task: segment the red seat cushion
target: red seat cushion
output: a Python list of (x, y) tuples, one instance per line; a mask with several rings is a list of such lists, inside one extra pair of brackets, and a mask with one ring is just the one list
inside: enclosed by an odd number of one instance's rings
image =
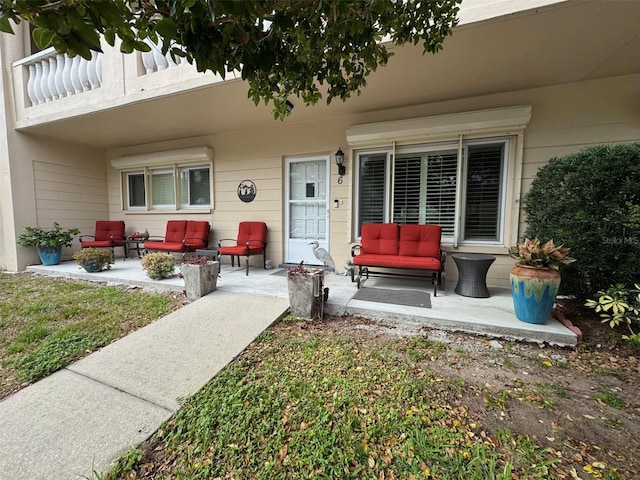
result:
[(403, 256), (430, 257), (440, 259), (441, 239), (441, 225), (426, 225), (404, 224), (400, 225), (399, 246), (398, 255)]
[(405, 256), (393, 255), (365, 254), (360, 254), (353, 258), (354, 265), (397, 268), (416, 269), (423, 269), (439, 271), (441, 266), (439, 259), (430, 257)]
[(180, 241), (184, 240), (189, 250), (193, 250), (207, 247), (210, 227), (208, 221), (199, 221), (191, 220), (187, 222), (185, 233), (183, 237)]
[(398, 241), (399, 231), (398, 224), (394, 223), (383, 223), (381, 224), (363, 224), (361, 228), (361, 236), (362, 254), (398, 255)]
[[(125, 221), (96, 221), (94, 240), (88, 241), (80, 241), (82, 248), (95, 247), (103, 247), (120, 246), (124, 245), (125, 233)], [(113, 244), (111, 239), (113, 236)]]
[[(110, 239), (105, 241), (82, 241), (81, 243), (81, 247), (84, 248), (97, 248), (112, 247), (112, 243)], [(114, 242), (114, 246), (119, 246), (119, 244)]]
[(146, 250), (155, 250), (175, 252), (184, 252), (187, 248), (183, 245), (182, 241), (178, 242), (172, 242), (152, 241), (148, 241), (143, 243)]
[[(220, 255), (228, 255), (245, 256), (249, 254), (249, 251), (247, 247), (243, 245), (233, 246), (219, 247), (218, 251)], [(252, 249), (252, 253), (255, 253)]]
[(262, 222), (240, 222), (239, 227), (237, 241), (238, 246), (246, 246), (247, 242), (250, 241), (249, 247), (252, 254), (263, 252), (267, 229), (266, 223)]
[(175, 243), (180, 243), (184, 240), (187, 227), (187, 220), (171, 220), (167, 222), (165, 237), (164, 242)]

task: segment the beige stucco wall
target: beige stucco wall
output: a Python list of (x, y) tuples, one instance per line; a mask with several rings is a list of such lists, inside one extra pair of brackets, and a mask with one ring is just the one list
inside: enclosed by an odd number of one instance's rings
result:
[[(209, 215), (199, 215), (194, 218), (209, 219), (213, 226), (212, 246), (221, 238), (234, 237), (240, 220), (264, 220), (269, 224), (268, 255), (276, 266), (284, 258), (284, 228), (283, 207), (285, 162), (287, 158), (315, 155), (331, 155), (332, 169), (329, 198), (341, 201), (340, 208), (330, 208), (330, 251), (340, 269), (349, 258), (351, 240), (351, 194), (353, 175), (352, 152), (346, 149), (345, 128), (354, 125), (519, 105), (532, 105), (532, 118), (525, 132), (521, 188), (525, 192), (538, 168), (551, 158), (580, 150), (584, 146), (602, 143), (635, 141), (640, 139), (640, 76), (626, 76), (609, 79), (570, 84), (396, 109), (302, 123), (278, 122), (263, 128), (217, 134), (109, 151), (107, 155), (110, 218), (126, 220), (128, 231), (149, 229), (152, 234), (163, 235), (166, 220), (177, 216), (169, 214), (129, 214), (121, 212), (120, 174), (110, 167), (108, 159), (119, 156), (206, 145), (213, 148), (215, 210)], [(510, 238), (521, 234), (522, 226), (518, 232), (506, 232), (504, 247), (460, 247), (457, 251), (487, 252), (499, 256), (487, 275), (490, 285), (507, 285), (509, 271), (513, 263), (506, 253)], [(236, 194), (237, 185), (244, 179), (254, 180), (259, 193), (253, 203), (241, 203)], [(347, 153), (347, 174), (342, 185), (337, 184), (337, 170), (332, 155), (340, 145)], [(456, 266), (449, 260), (447, 265), (448, 281), (456, 279)], [(519, 219), (513, 217), (514, 229)], [(449, 253), (454, 251), (451, 246), (446, 246)]]

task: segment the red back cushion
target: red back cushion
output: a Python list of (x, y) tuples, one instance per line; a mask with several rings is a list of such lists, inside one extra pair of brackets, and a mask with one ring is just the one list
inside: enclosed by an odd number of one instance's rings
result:
[(120, 241), (124, 240), (125, 234), (125, 221), (96, 221), (95, 234), (95, 241), (103, 241), (110, 240), (112, 235), (115, 241)]
[(173, 221), (168, 221), (167, 224), (165, 238), (165, 242), (176, 243), (180, 243), (184, 240), (187, 226), (187, 220), (175, 220)]
[(394, 223), (377, 223), (375, 224), (363, 224), (361, 228), (361, 237), (362, 253), (371, 254), (375, 254), (398, 255), (398, 224)]
[(403, 224), (400, 228), (399, 255), (404, 256), (409, 256), (430, 257), (440, 259), (441, 234), (441, 225), (425, 225)]
[(185, 244), (190, 247), (197, 248), (203, 248), (208, 245), (209, 227), (209, 222), (205, 221), (197, 221), (191, 220), (187, 222), (186, 231), (184, 238), (186, 239)]
[[(238, 231), (237, 244), (240, 245), (245, 246), (248, 240), (259, 240), (266, 241), (267, 224), (263, 222), (240, 222)], [(257, 243), (252, 243), (251, 248), (259, 248), (259, 244)]]

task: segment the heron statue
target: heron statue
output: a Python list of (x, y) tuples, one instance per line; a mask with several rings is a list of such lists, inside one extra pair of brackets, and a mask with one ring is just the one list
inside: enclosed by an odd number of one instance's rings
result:
[(312, 249), (315, 257), (322, 262), (324, 266), (331, 268), (335, 273), (335, 265), (334, 261), (330, 255), (328, 251), (323, 248), (319, 247), (319, 241), (314, 241), (309, 243), (309, 245), (313, 245)]

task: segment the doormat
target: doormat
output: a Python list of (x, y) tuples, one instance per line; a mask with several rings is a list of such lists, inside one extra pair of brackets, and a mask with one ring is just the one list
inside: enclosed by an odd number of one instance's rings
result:
[(431, 308), (430, 297), (430, 293), (411, 290), (400, 290), (373, 288), (368, 288), (364, 287), (359, 289), (352, 299), (357, 300), (384, 303), (426, 308)]

